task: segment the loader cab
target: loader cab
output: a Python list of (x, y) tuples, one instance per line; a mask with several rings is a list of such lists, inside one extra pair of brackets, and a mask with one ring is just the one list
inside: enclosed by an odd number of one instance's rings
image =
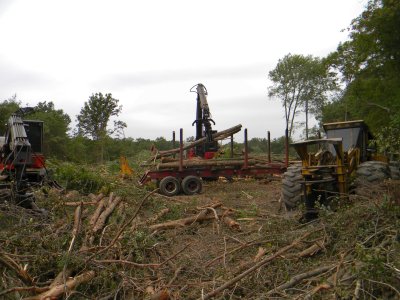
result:
[(360, 150), (360, 162), (368, 161), (371, 156), (372, 152), (376, 152), (373, 148), (368, 148), (369, 141), (373, 139), (373, 137), (368, 127), (363, 120), (356, 120), (354, 121), (339, 122), (331, 123), (327, 123), (323, 124), (323, 127), (328, 139), (333, 138), (342, 138), (342, 144), (344, 152), (348, 152), (351, 148), (356, 148)]

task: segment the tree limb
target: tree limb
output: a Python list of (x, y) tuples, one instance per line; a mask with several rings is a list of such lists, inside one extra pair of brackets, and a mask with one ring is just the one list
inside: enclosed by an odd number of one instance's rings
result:
[(304, 239), (309, 236), (312, 232), (306, 232), (306, 233), (302, 235), (299, 239), (294, 240), (290, 245), (284, 247), (279, 250), (274, 254), (267, 257), (242, 273), (230, 280), (224, 283), (224, 284), (213, 291), (205, 295), (201, 298), (198, 300), (205, 300), (213, 298), (213, 297), (226, 289), (248, 275), (276, 258), (281, 256), (284, 253), (296, 246)]

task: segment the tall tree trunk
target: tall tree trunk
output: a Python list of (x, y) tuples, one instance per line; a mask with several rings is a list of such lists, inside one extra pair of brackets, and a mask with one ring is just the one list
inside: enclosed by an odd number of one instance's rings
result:
[(306, 99), (305, 103), (305, 107), (306, 121), (306, 125), (305, 123), (306, 127), (305, 129), (306, 133), (305, 131), (306, 135), (306, 139), (307, 141), (309, 137), (308, 134), (308, 99)]
[(100, 163), (103, 164), (104, 162), (104, 139), (103, 137), (100, 141), (101, 147), (100, 152), (101, 150), (100, 157)]

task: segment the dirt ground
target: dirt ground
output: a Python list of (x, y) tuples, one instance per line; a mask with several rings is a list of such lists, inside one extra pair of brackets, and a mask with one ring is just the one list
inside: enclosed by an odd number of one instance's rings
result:
[(255, 210), (264, 211), (267, 213), (278, 213), (281, 206), (279, 200), (280, 200), (281, 184), (279, 177), (272, 177), (274, 178), (257, 180), (249, 178), (250, 179), (239, 179), (232, 182), (227, 182), (223, 180), (216, 182), (207, 182), (203, 184), (203, 191), (201, 195), (191, 196), (195, 199), (205, 198), (223, 202), (227, 206), (231, 207), (238, 210)]

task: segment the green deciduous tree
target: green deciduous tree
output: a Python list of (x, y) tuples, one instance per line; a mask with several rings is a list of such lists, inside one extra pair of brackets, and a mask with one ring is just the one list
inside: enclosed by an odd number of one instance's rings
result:
[(88, 101), (84, 103), (84, 106), (77, 117), (78, 125), (77, 123), (78, 130), (78, 134), (91, 138), (95, 141), (98, 142), (101, 148), (100, 155), (100, 161), (103, 162), (104, 148), (104, 143), (107, 136), (120, 133), (126, 127), (125, 123), (119, 120), (114, 120), (113, 128), (108, 128), (111, 117), (117, 117), (121, 112), (122, 106), (118, 105), (119, 100), (113, 98), (111, 94), (96, 93), (89, 97)]
[(269, 88), (269, 96), (279, 98), (285, 110), (286, 127), (290, 138), (293, 132), (295, 116), (302, 108), (306, 115), (306, 137), (308, 130), (308, 113), (318, 114), (321, 108), (326, 101), (330, 92), (336, 90), (336, 83), (334, 79), (333, 74), (329, 73), (327, 67), (321, 59), (311, 56), (296, 55), (288, 54), (282, 59), (280, 59), (274, 70), (269, 72), (269, 78), (273, 84)]
[(18, 96), (14, 95), (8, 99), (1, 102), (0, 105), (0, 135), (4, 135), (6, 130), (6, 125), (8, 120), (12, 113), (16, 112), (20, 107), (21, 103), (21, 102), (17, 100), (17, 97)]
[[(353, 20), (349, 28), (349, 40), (339, 45), (336, 51), (330, 54), (326, 59), (330, 64), (332, 68), (343, 81), (343, 91), (341, 97), (324, 108), (322, 121), (327, 122), (348, 119), (364, 119), (373, 131), (381, 136), (386, 136), (388, 131), (394, 133), (399, 132), (396, 120), (400, 120), (400, 0), (371, 0), (362, 14)], [(393, 139), (399, 140), (399, 135)]]
[(68, 133), (71, 120), (69, 116), (61, 109), (55, 109), (54, 103), (50, 101), (51, 102), (43, 101), (45, 102), (40, 102), (34, 107), (34, 111), (24, 118), (35, 119), (40, 120), (44, 122), (43, 150), (46, 156), (55, 157), (63, 160), (66, 156), (68, 151), (69, 139)]

